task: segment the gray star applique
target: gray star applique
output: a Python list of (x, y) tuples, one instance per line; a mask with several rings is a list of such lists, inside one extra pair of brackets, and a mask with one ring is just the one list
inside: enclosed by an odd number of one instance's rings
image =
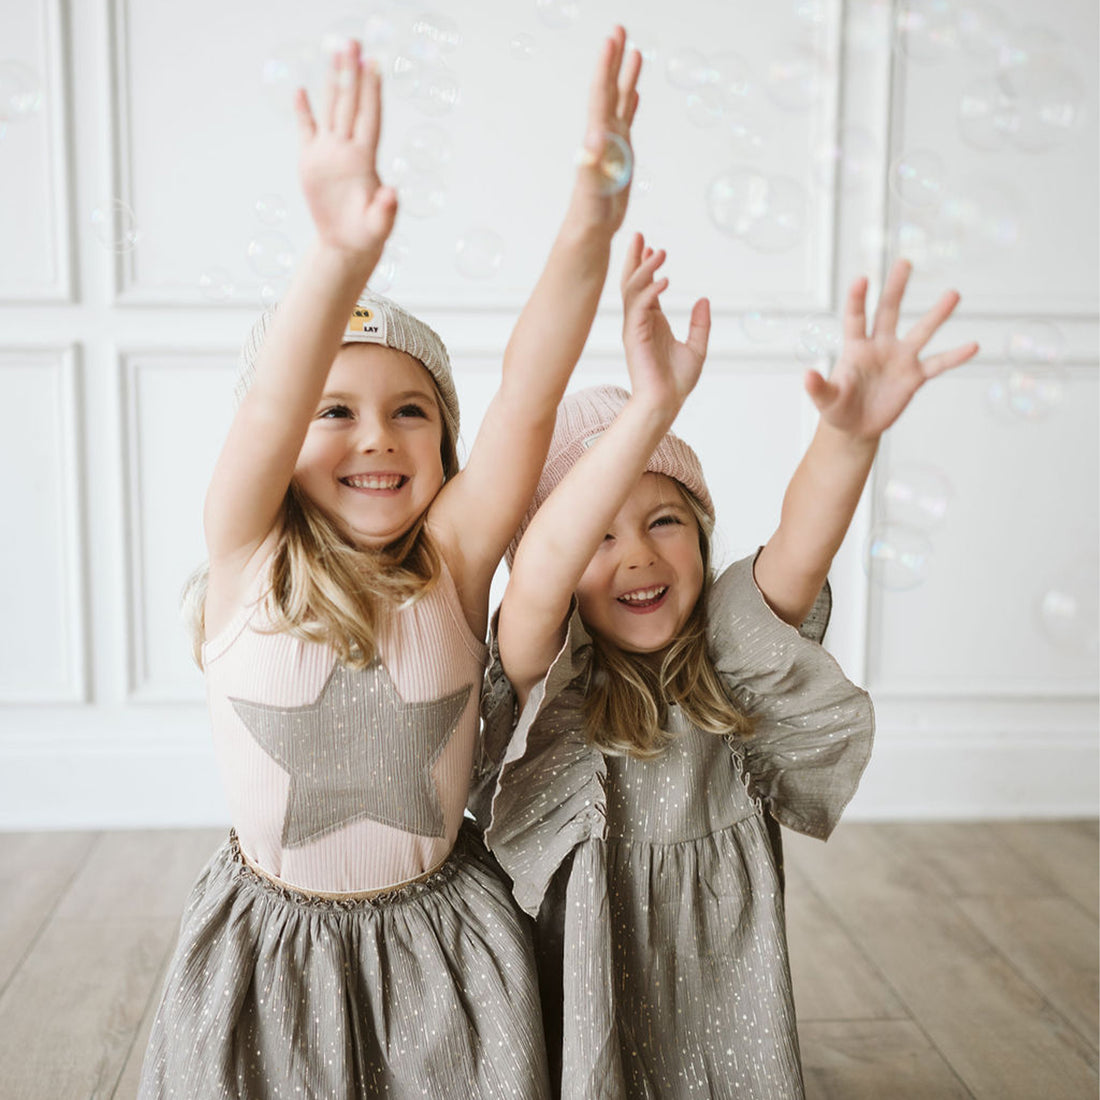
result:
[(408, 703), (400, 697), (385, 666), (378, 659), (364, 669), (350, 669), (338, 661), (315, 702), (289, 708), (230, 698), (230, 702), (257, 742), (291, 777), (281, 843), (287, 848), (298, 847), (357, 820), (370, 819), (419, 836), (444, 836), (444, 819), (432, 769), (455, 729), (472, 690), (471, 684), (437, 700)]

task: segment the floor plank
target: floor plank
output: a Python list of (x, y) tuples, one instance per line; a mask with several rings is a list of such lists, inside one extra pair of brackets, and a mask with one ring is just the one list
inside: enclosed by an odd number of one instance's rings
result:
[(1100, 845), (1096, 821), (1022, 821), (997, 823), (998, 832), (1005, 842), (1055, 882), (1062, 893), (1071, 898), (1095, 919), (1100, 915)]
[(0, 992), (4, 989), (41, 931), (81, 865), (97, 842), (99, 834), (91, 832), (42, 832), (38, 833), (0, 833), (0, 896), (5, 900), (0, 909)]
[(874, 1021), (851, 1021), (809, 1022), (799, 1027), (807, 1100), (970, 1100), (971, 1094), (915, 1024), (908, 1020)]

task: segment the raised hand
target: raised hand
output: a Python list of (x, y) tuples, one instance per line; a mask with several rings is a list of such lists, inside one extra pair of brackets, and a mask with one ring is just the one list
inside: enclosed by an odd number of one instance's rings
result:
[(930, 379), (969, 360), (979, 351), (975, 341), (922, 359), (920, 353), (955, 309), (960, 297), (954, 290), (945, 292), (938, 301), (901, 339), (896, 333), (903, 295), (912, 268), (908, 261), (898, 259), (891, 268), (876, 310), (871, 335), (867, 336), (866, 311), (867, 278), (857, 279), (850, 287), (843, 320), (844, 341), (841, 354), (828, 380), (812, 369), (805, 374), (805, 388), (825, 422), (857, 439), (875, 440), (895, 422), (921, 385)]
[(642, 234), (635, 233), (628, 248), (622, 279), (624, 314), (623, 340), (633, 392), (650, 398), (666, 407), (675, 415), (699, 378), (706, 355), (710, 325), (709, 301), (701, 298), (693, 307), (687, 339), (683, 342), (676, 340), (660, 304), (660, 294), (668, 287), (668, 279), (654, 277), (666, 258), (664, 250), (654, 250), (646, 246)]
[(327, 83), (324, 112), (319, 122), (314, 118), (305, 89), (298, 89), (295, 104), (300, 136), (300, 173), (303, 190), (320, 239), (326, 245), (376, 261), (393, 226), (398, 202), (393, 189), (382, 185), (375, 167), (381, 120), (381, 82), (373, 61), (362, 63), (359, 43), (352, 41), (347, 48), (334, 56)]
[(586, 223), (600, 225), (613, 234), (622, 223), (628, 203), (630, 183), (616, 190), (608, 175), (608, 163), (618, 157), (618, 152), (605, 135), (616, 135), (630, 150), (630, 131), (639, 99), (636, 88), (642, 62), (640, 53), (636, 50), (626, 51), (626, 31), (619, 25), (603, 44), (590, 89), (585, 139), (572, 202), (574, 214)]

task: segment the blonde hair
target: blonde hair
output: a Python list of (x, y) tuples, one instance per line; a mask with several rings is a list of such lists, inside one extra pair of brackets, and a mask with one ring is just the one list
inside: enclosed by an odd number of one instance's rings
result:
[(661, 754), (675, 737), (667, 731), (669, 705), (679, 705), (687, 719), (702, 730), (719, 735), (745, 737), (752, 733), (752, 722), (729, 699), (706, 648), (706, 603), (713, 581), (710, 563), (713, 522), (699, 501), (678, 480), (673, 482), (697, 523), (704, 578), (700, 595), (683, 629), (664, 654), (659, 669), (643, 656), (627, 652), (593, 636), (593, 655), (584, 703), (585, 728), (589, 740), (604, 753), (651, 759)]
[[(442, 569), (442, 559), (426, 527), (426, 510), (400, 538), (378, 551), (352, 545), (334, 520), (292, 481), (282, 502), (279, 538), (273, 553), (263, 607), (271, 625), (265, 629), (332, 646), (341, 662), (352, 667), (365, 667), (375, 658), (381, 610), (421, 598), (436, 584)], [(187, 580), (182, 599), (184, 617), (191, 636), (193, 658), (202, 669), (202, 649), (205, 638), (204, 609), (209, 569), (206, 563)], [(441, 457), (445, 482), (455, 475), (459, 468), (456, 445), (446, 417), (442, 417)]]

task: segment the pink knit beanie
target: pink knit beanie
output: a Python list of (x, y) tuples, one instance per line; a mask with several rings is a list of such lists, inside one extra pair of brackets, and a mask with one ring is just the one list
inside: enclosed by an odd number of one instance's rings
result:
[[(585, 451), (609, 428), (630, 397), (628, 392), (617, 386), (604, 385), (585, 389), (566, 395), (557, 409), (556, 422), (546, 461), (530, 507), (505, 554), (509, 567), (523, 533), (538, 509)], [(645, 468), (646, 472), (664, 474), (676, 480), (692, 493), (712, 522), (715, 517), (713, 502), (705, 482), (700, 461), (691, 446), (669, 431), (658, 443)]]

